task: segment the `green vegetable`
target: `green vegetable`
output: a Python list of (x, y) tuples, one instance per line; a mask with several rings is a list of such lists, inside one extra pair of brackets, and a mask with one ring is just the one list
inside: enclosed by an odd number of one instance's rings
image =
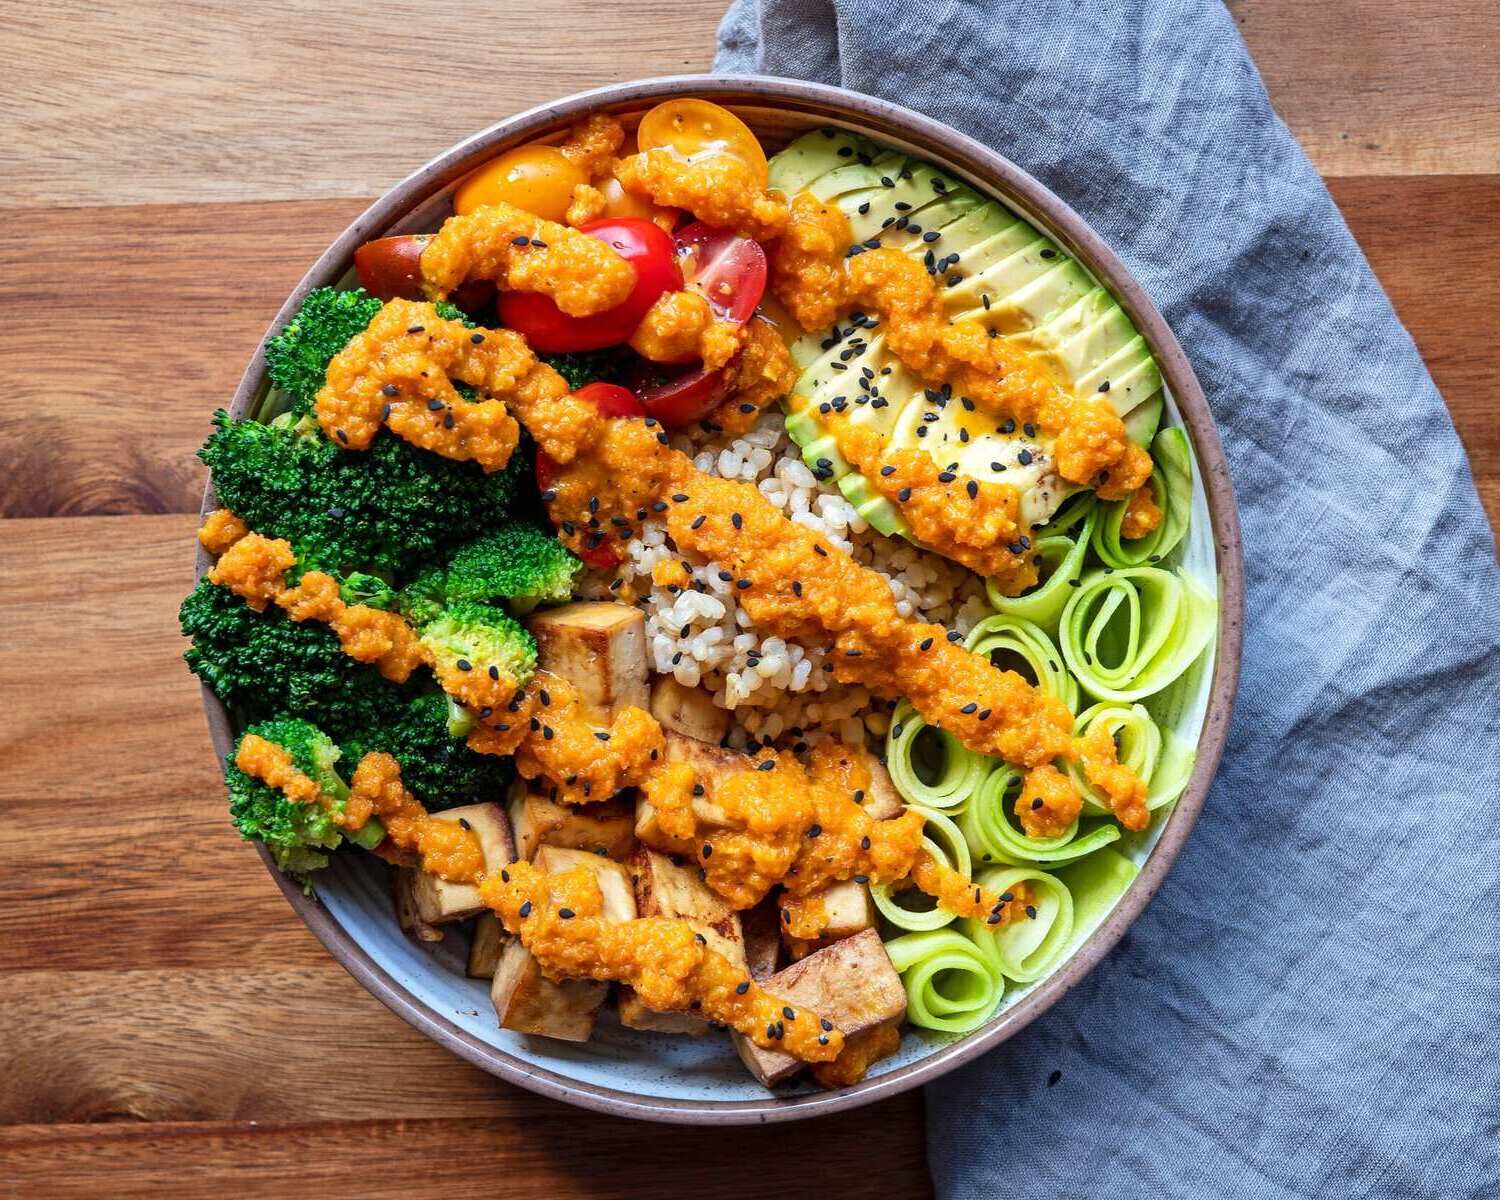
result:
[(513, 612), (525, 613), (541, 603), (566, 601), (572, 594), (573, 580), (583, 564), (550, 533), (528, 524), (512, 523), (455, 551), (445, 572), (428, 572), (416, 581), (408, 602), (414, 612), (426, 613), (429, 606), (458, 602), (505, 600)]
[(429, 810), (436, 811), (474, 802), (502, 799), (512, 776), (510, 759), (470, 751), (462, 738), (449, 732), (450, 703), (443, 693), (433, 693), (416, 698), (396, 711), (381, 725), (358, 731), (343, 742), (346, 760), (353, 764), (372, 750), (390, 754), (400, 763), (403, 782)]
[(500, 677), (511, 679), (518, 688), (529, 681), (535, 671), (536, 643), (531, 634), (502, 608), (475, 602), (460, 602), (448, 606), (421, 628), (422, 643), (433, 653), (437, 666), (449, 670), (498, 671)]
[(621, 354), (618, 349), (611, 348), (603, 350), (553, 355), (539, 355), (540, 360), (559, 372), (566, 380), (571, 391), (575, 391), (589, 383), (604, 379), (613, 374), (620, 365)]
[(439, 560), (474, 529), (494, 526), (508, 517), (527, 468), (527, 456), (518, 449), (507, 468), (487, 475), (476, 463), (447, 459), (412, 445), (387, 431), (380, 432), (367, 452), (340, 450), (307, 417), (297, 422), (285, 416), (269, 425), (250, 420), (234, 420), (222, 411), (215, 416), (216, 429), (198, 453), (210, 470), (216, 497), (257, 532), (291, 541), (300, 556), (336, 573), (352, 569), (399, 576)]
[[(288, 324), (267, 343), (265, 354), (268, 374), (275, 386), (293, 397), (293, 413), (306, 413), (324, 382), (329, 361), (356, 335), (364, 331), (384, 303), (359, 288), (346, 291), (323, 286), (310, 292)], [(434, 306), (440, 316), (472, 326), (475, 322), (449, 302), (441, 301)]]
[[(325, 803), (302, 803), (239, 769), (231, 755), (226, 766), (226, 784), (229, 792), (231, 817), (243, 837), (264, 842), (283, 870), (300, 874), (323, 867), (328, 861), (326, 852), (337, 847), (346, 835), (333, 819), (348, 801), (349, 789), (335, 768), (341, 753), (335, 742), (308, 721), (289, 717), (279, 717), (249, 727), (241, 737), (254, 734), (286, 749), (298, 771), (312, 779), (321, 790)], [(377, 844), (384, 836), (383, 826), (372, 818), (350, 838), (367, 847)]]
[(337, 636), (320, 622), (294, 622), (274, 606), (259, 614), (232, 591), (202, 580), (181, 605), (179, 616), (182, 632), (193, 640), (184, 657), (189, 667), (225, 704), (251, 720), (281, 713), (314, 719), (336, 737), (381, 724), (404, 701), (405, 691), (381, 677), (375, 667), (357, 662), (344, 653)]
[(347, 576), (340, 586), (340, 597), (346, 605), (363, 605), (373, 608), (390, 611), (397, 607), (397, 594), (390, 584), (381, 577), (363, 572), (354, 572)]

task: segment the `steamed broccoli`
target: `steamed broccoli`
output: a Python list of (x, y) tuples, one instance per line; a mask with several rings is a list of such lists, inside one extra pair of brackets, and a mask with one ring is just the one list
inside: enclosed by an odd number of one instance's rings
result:
[(382, 724), (410, 693), (383, 679), (374, 666), (359, 663), (345, 654), (337, 636), (324, 625), (314, 622), (297, 623), (274, 607), (258, 614), (236, 594), (204, 579), (184, 601), (178, 614), (183, 632), (194, 641), (184, 655), (190, 669), (226, 704), (251, 719), (281, 713), (315, 719), (336, 736)]
[(289, 323), (267, 343), (265, 355), (268, 374), (275, 386), (290, 394), (299, 409), (305, 409), (323, 386), (328, 365), (334, 355), (366, 327), (382, 307), (383, 302), (359, 289), (340, 291), (330, 287), (320, 287), (309, 293)]
[[(360, 288), (345, 291), (323, 286), (310, 292), (287, 325), (267, 342), (265, 355), (268, 373), (274, 385), (292, 396), (294, 413), (305, 413), (324, 384), (327, 368), (334, 355), (365, 329), (384, 304)], [(440, 301), (434, 306), (440, 316), (473, 325), (469, 317), (449, 302)]]
[(570, 390), (575, 391), (589, 383), (610, 377), (621, 367), (622, 353), (617, 347), (602, 350), (551, 355), (543, 354), (538, 357), (561, 374), (567, 382)]
[(379, 576), (362, 572), (354, 572), (345, 577), (340, 586), (340, 597), (346, 605), (362, 605), (388, 611), (394, 610), (397, 605), (397, 594), (390, 584)]
[(494, 606), (475, 602), (459, 602), (449, 605), (421, 627), (421, 641), (431, 652), (438, 666), (446, 670), (483, 671), (511, 680), (518, 687), (528, 682), (534, 673), (536, 662), (536, 643), (531, 634), (504, 610)]
[(300, 555), (336, 573), (351, 569), (399, 575), (440, 559), (470, 531), (495, 525), (508, 516), (527, 468), (527, 456), (518, 449), (507, 468), (487, 475), (476, 463), (442, 458), (383, 430), (365, 453), (340, 450), (307, 417), (297, 422), (285, 416), (269, 425), (250, 420), (234, 420), (222, 412), (215, 415), (216, 429), (198, 453), (210, 469), (216, 497), (256, 531), (291, 541)]
[[(232, 819), (244, 838), (264, 842), (282, 869), (300, 874), (323, 867), (328, 862), (326, 851), (336, 848), (345, 835), (333, 818), (348, 800), (349, 789), (335, 768), (341, 753), (337, 745), (310, 722), (292, 717), (278, 717), (249, 727), (236, 745), (236, 754), (245, 736), (254, 734), (287, 750), (296, 768), (317, 784), (323, 796), (320, 803), (301, 803), (238, 768), (232, 755), (225, 766)], [(360, 829), (348, 835), (352, 841), (370, 848), (385, 836), (380, 822), (372, 818)]]
[(513, 522), (456, 550), (445, 569), (431, 568), (409, 584), (400, 598), (401, 609), (419, 625), (434, 619), (443, 606), (462, 601), (506, 601), (511, 611), (524, 614), (543, 602), (562, 602), (571, 596), (574, 579), (583, 564), (550, 533), (530, 524)]
[(357, 732), (343, 742), (347, 761), (355, 763), (367, 753), (378, 750), (392, 755), (400, 763), (403, 783), (432, 811), (480, 801), (501, 799), (512, 775), (510, 759), (476, 753), (449, 730), (450, 702), (442, 692), (417, 697), (378, 726)]

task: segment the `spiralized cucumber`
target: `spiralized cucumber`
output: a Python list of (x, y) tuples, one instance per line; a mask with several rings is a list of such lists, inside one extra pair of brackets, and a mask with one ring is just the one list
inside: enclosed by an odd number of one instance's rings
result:
[[(1195, 758), (1195, 749), (1185, 744), (1169, 731), (1163, 732), (1143, 705), (1102, 702), (1079, 714), (1074, 725), (1074, 737), (1083, 738), (1101, 727), (1107, 730), (1117, 749), (1118, 760), (1133, 771), (1148, 787), (1147, 807), (1154, 810), (1175, 800), (1186, 784)], [(1068, 772), (1089, 810), (1108, 815), (1111, 811), (1108, 801), (1092, 786), (1080, 764), (1074, 760), (1067, 765)]]
[(952, 1033), (967, 1033), (985, 1023), (994, 1012), (1004, 993), (1005, 981), (993, 963), (973, 940), (951, 929), (908, 933), (884, 944), (897, 971), (901, 974), (908, 1001), (907, 1019), (915, 1026)]
[(1031, 867), (996, 868), (981, 875), (976, 882), (987, 889), (1004, 895), (1026, 885), (1033, 895), (1029, 908), (1036, 916), (1027, 915), (998, 926), (991, 926), (972, 918), (964, 918), (958, 927), (971, 939), (999, 973), (1018, 983), (1029, 983), (1041, 978), (1055, 966), (1069, 945), (1074, 925), (1074, 899), (1068, 887), (1056, 876)]
[[(888, 770), (896, 787), (910, 804), (934, 810), (952, 810), (962, 805), (981, 781), (989, 767), (989, 760), (964, 747), (955, 737), (933, 727), (926, 738), (920, 737), (928, 725), (909, 703), (902, 701), (894, 711), (886, 747)], [(924, 748), (937, 750), (940, 760), (926, 781), (919, 770), (918, 760)]]
[[(1081, 493), (1078, 498), (1068, 501), (1052, 520), (1034, 535), (1032, 552), (1041, 558), (1044, 571), (1050, 572), (1041, 584), (1020, 596), (1008, 597), (999, 592), (992, 579), (986, 583), (986, 598), (998, 614), (1014, 616), (1030, 621), (1052, 634), (1056, 631), (1060, 616), (1073, 591), (1072, 583), (1080, 577), (1097, 519), (1097, 508), (1092, 493)], [(1073, 532), (1080, 520), (1083, 527)]]
[(1059, 646), (1071, 671), (1088, 694), (1100, 700), (1133, 701), (1163, 689), (1184, 672), (1202, 652), (1215, 631), (1217, 606), (1212, 594), (1185, 572), (1153, 567), (1136, 567), (1119, 570), (1106, 569), (1085, 575), (1064, 609), (1059, 626)]
[(1056, 865), (1073, 861), (1118, 840), (1121, 836), (1119, 828), (1111, 823), (1099, 823), (1085, 829), (1077, 820), (1063, 834), (1048, 838), (1030, 838), (1017, 825), (1014, 814), (1015, 801), (1020, 792), (1023, 778), (1019, 770), (1000, 763), (981, 784), (956, 821), (972, 851), (981, 861), (1023, 865), (1033, 864)]
[(1078, 686), (1065, 668), (1063, 660), (1052, 640), (1040, 626), (1031, 621), (1013, 614), (1000, 613), (980, 621), (970, 632), (965, 643), (972, 652), (989, 657), (999, 652), (1012, 652), (1027, 664), (1036, 683), (1060, 699), (1072, 711), (1076, 711), (1078, 702)]
[[(900, 929), (916, 931), (929, 931), (943, 928), (954, 921), (954, 915), (939, 907), (914, 887), (895, 893), (888, 884), (872, 884), (870, 888), (872, 901), (888, 922)], [(921, 844), (936, 860), (967, 876), (972, 874), (972, 861), (968, 844), (958, 826), (944, 813), (914, 805), (927, 819)], [(925, 907), (908, 907), (902, 900), (921, 902)]]
[(1121, 537), (1121, 527), (1128, 504), (1127, 499), (1100, 505), (1099, 517), (1092, 531), (1092, 543), (1095, 553), (1107, 565), (1118, 569), (1156, 562), (1168, 555), (1181, 541), (1188, 528), (1193, 489), (1192, 456), (1187, 437), (1180, 428), (1167, 428), (1158, 433), (1150, 448), (1156, 466), (1148, 483), (1154, 501), (1164, 514), (1160, 524), (1144, 537), (1126, 540)]

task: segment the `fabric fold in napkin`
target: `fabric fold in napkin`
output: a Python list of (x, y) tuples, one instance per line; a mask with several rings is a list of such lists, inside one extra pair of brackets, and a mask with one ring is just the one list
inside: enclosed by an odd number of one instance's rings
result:
[(1114, 953), (1028, 1031), (927, 1090), (930, 1160), (943, 1197), (1500, 1197), (1500, 582), (1490, 530), (1442, 399), (1314, 169), (1272, 109), (1229, 11), (1209, 0), (1085, 4), (1060, 0), (738, 0), (723, 21), (716, 70), (817, 79), (905, 104), (969, 133), (1042, 179), (1106, 237), (1158, 303), (1192, 358), (1222, 432), (1240, 508), (1248, 583), (1243, 677), (1228, 749), (1203, 815), (1162, 890)]

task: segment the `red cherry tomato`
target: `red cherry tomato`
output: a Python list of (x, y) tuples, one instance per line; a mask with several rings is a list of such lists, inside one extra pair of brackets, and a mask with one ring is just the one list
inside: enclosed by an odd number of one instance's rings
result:
[(765, 291), (767, 278), (767, 260), (763, 248), (754, 240), (740, 236), (730, 230), (711, 227), (701, 222), (695, 222), (678, 231), (675, 238), (679, 260), (688, 288), (703, 294), (719, 318), (741, 324), (753, 314)]
[(535, 350), (550, 354), (600, 349), (627, 341), (646, 312), (664, 292), (682, 289), (683, 283), (672, 239), (650, 221), (638, 218), (605, 218), (582, 225), (579, 230), (612, 246), (636, 271), (636, 285), (625, 301), (605, 312), (582, 318), (564, 315), (549, 296), (527, 292), (503, 292), (499, 298), (499, 316), (505, 325), (521, 333)]
[(721, 404), (729, 390), (728, 372), (723, 369), (708, 371), (699, 367), (656, 382), (642, 390), (640, 400), (645, 412), (669, 428), (680, 428), (701, 420)]
[[(647, 415), (641, 402), (628, 388), (604, 382), (596, 382), (584, 386), (574, 393), (577, 397), (593, 402), (605, 417), (637, 417)], [(622, 560), (616, 548), (606, 541), (593, 548), (580, 550), (579, 557), (586, 565), (601, 569), (607, 569), (616, 565)], [(540, 489), (545, 492), (552, 486), (560, 469), (559, 463), (539, 449), (536, 458), (536, 477)]]
[[(421, 285), (420, 257), (432, 235), (401, 235), (378, 239), (362, 244), (354, 254), (355, 268), (362, 288), (380, 300), (403, 299), (422, 300), (426, 297)], [(469, 315), (478, 312), (494, 297), (494, 285), (488, 280), (472, 280), (455, 289), (449, 298), (460, 309)]]

